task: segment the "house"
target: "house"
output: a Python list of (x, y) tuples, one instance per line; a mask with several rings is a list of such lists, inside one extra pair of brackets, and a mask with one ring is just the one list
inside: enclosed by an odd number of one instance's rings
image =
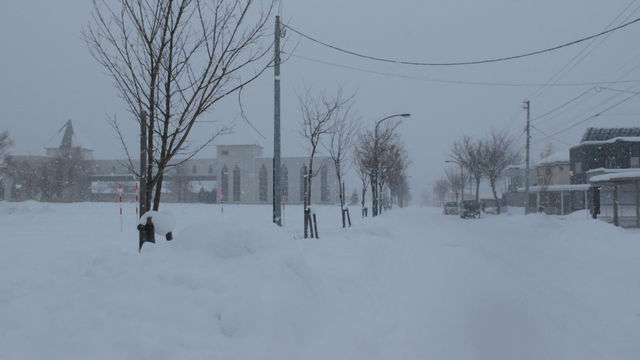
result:
[(537, 183), (539, 186), (560, 185), (565, 185), (570, 184), (570, 159), (568, 151), (558, 151), (547, 156), (540, 160), (536, 165), (536, 173)]
[(585, 133), (580, 143), (570, 149), (570, 182), (573, 184), (583, 184), (587, 183), (587, 172), (593, 169), (603, 168), (610, 169), (640, 168), (640, 128), (588, 128)]

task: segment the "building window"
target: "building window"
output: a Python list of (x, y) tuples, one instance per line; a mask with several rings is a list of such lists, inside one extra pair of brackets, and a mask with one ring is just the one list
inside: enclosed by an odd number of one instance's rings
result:
[(577, 174), (582, 174), (582, 162), (576, 162), (574, 165), (574, 173)]
[(268, 189), (267, 170), (264, 164), (262, 166), (259, 173), (259, 200), (264, 202), (268, 201), (268, 194), (267, 196)]
[(221, 155), (229, 155), (229, 151), (227, 150), (221, 150)]
[(633, 168), (640, 168), (640, 157), (631, 157), (630, 160), (630, 167)]
[(209, 174), (213, 174), (214, 172), (213, 165), (210, 164), (208, 168), (208, 172)]
[(112, 166), (112, 173), (115, 174), (116, 172), (116, 167), (114, 166)]
[(197, 174), (197, 167), (198, 166), (194, 165), (192, 167), (192, 174)]
[(241, 201), (241, 191), (240, 187), (241, 185), (240, 170), (238, 166), (236, 165), (233, 171), (233, 200), (237, 202)]
[(329, 197), (328, 178), (328, 169), (326, 165), (323, 165), (320, 172), (321, 194), (321, 202), (325, 202), (329, 201)]
[(306, 185), (305, 178), (306, 180), (307, 170), (306, 165), (304, 165), (300, 170), (300, 201), (304, 203), (305, 197), (305, 189)]
[(289, 191), (288, 186), (288, 170), (286, 166), (282, 165), (281, 168), (281, 191), (283, 192), (284, 196), (284, 201), (288, 203), (288, 195)]
[(228, 199), (228, 169), (225, 164), (222, 169), (221, 176), (221, 181), (222, 199)]

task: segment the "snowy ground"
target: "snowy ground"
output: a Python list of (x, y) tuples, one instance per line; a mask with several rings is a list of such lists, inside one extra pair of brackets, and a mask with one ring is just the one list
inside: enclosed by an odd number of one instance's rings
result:
[(165, 205), (178, 219), (175, 241), (147, 244), (138, 255), (133, 207), (125, 207), (125, 232), (121, 233), (117, 204), (48, 204), (28, 203), (0, 203), (0, 359), (633, 359), (640, 359), (640, 231), (620, 229), (586, 218), (585, 212), (564, 217), (506, 215), (467, 220), (441, 215), (440, 209), (424, 208), (397, 209), (373, 220), (354, 217), (354, 227), (345, 231), (339, 228), (336, 207), (318, 207), (321, 240), (300, 240), (301, 208), (288, 207), (284, 230), (271, 225), (269, 206), (226, 206), (223, 219), (218, 205)]

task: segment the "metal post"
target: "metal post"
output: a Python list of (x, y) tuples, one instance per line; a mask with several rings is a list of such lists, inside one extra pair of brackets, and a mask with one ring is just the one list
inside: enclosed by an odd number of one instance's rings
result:
[(378, 153), (377, 149), (378, 145), (378, 127), (379, 123), (377, 123), (374, 132), (374, 177), (372, 183), (372, 217), (377, 216), (378, 210), (378, 196), (377, 192), (378, 188), (378, 171), (379, 173), (378, 164)]
[(527, 117), (526, 126), (526, 148), (525, 163), (526, 161), (525, 170), (525, 190), (526, 194), (525, 203), (525, 214), (527, 214), (529, 209), (529, 172), (530, 150), (530, 101), (525, 99), (524, 103), (524, 107), (526, 110), (526, 119)]
[(564, 193), (561, 189), (560, 193), (561, 199), (560, 203), (561, 209), (561, 214), (563, 217), (564, 213)]
[(460, 168), (461, 180), (461, 201), (464, 201), (464, 185), (465, 179), (462, 165), (460, 164), (459, 163)]
[(613, 188), (613, 222), (615, 226), (619, 226), (618, 209), (618, 185), (614, 183)]
[(273, 202), (273, 222), (279, 226), (282, 226), (282, 220), (280, 192), (281, 186), (281, 176), (280, 167), (281, 163), (280, 154), (280, 83), (280, 44), (281, 32), (280, 17), (276, 15), (275, 24), (275, 33), (274, 46), (275, 50), (274, 61), (274, 144), (273, 167), (273, 192), (272, 196)]

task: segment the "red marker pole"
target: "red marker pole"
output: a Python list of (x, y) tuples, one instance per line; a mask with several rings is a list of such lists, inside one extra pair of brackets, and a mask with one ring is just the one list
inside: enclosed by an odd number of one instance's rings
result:
[(120, 210), (119, 208), (120, 216), (120, 230), (122, 233), (123, 229), (122, 208), (122, 195), (123, 189), (122, 191), (122, 186), (119, 182), (117, 186), (117, 191), (119, 196), (119, 200)]

